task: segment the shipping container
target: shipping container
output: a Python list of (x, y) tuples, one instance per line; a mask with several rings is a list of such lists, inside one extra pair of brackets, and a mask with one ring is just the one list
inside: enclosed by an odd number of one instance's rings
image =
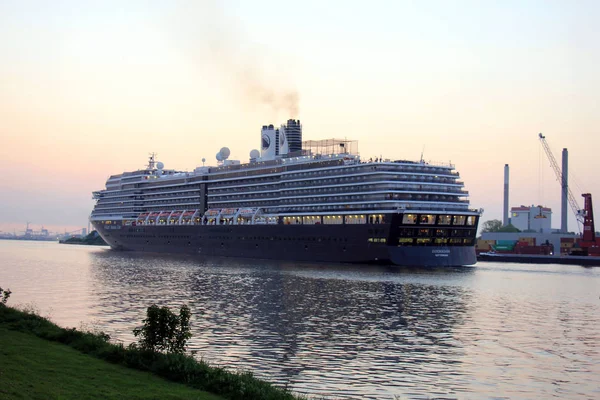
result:
[(510, 245), (514, 246), (516, 242), (515, 240), (498, 240), (496, 244), (499, 245)]
[(481, 239), (477, 240), (476, 248), (479, 249), (491, 250), (491, 246), (495, 244), (495, 241), (486, 240), (482, 240)]
[(532, 237), (520, 237), (519, 240), (519, 242), (524, 242), (530, 245), (531, 246), (535, 246), (536, 244), (536, 238)]
[(515, 246), (515, 244), (513, 243), (511, 244), (495, 244), (497, 245), (493, 246), (494, 250), (499, 251), (513, 251)]

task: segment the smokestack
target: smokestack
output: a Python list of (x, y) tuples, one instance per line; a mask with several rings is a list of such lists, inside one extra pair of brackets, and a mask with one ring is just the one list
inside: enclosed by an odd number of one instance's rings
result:
[(286, 124), (282, 125), (280, 129), (280, 135), (282, 131), (287, 139), (290, 153), (300, 151), (302, 150), (302, 127), (299, 120), (289, 119)]
[(509, 165), (505, 163), (504, 172), (504, 195), (503, 218), (503, 226), (507, 226), (509, 223)]
[(563, 148), (562, 155), (562, 185), (561, 208), (561, 232), (568, 232), (568, 218), (567, 220), (568, 213), (567, 209), (568, 205), (568, 152), (567, 148)]

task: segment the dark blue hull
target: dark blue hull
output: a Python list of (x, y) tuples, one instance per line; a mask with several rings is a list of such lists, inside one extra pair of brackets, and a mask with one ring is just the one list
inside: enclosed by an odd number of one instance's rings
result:
[(209, 256), (219, 256), (313, 262), (364, 263), (392, 264), (402, 266), (460, 266), (471, 265), (476, 262), (474, 246), (394, 246), (387, 243), (396, 243), (390, 236), (390, 224), (340, 225), (228, 225), (213, 226), (209, 225), (135, 226), (105, 225), (93, 222), (94, 226), (102, 237), (113, 249), (152, 252), (199, 254)]

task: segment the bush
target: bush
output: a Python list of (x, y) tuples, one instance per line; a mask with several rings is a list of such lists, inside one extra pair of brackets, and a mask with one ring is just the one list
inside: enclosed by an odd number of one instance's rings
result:
[(0, 287), (0, 304), (5, 305), (12, 292), (11, 293), (10, 289), (4, 290)]
[(147, 317), (143, 321), (143, 326), (139, 328), (134, 329), (133, 333), (136, 337), (140, 337), (138, 342), (141, 349), (156, 352), (179, 353), (184, 353), (187, 341), (191, 336), (189, 320), (191, 315), (189, 307), (182, 305), (178, 316), (166, 307), (160, 307), (153, 305), (147, 309)]

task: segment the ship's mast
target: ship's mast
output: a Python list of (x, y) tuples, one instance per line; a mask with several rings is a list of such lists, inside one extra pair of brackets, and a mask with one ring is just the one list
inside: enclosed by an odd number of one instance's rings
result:
[(150, 170), (154, 170), (155, 168), (155, 159), (157, 154), (153, 152), (154, 153), (150, 153), (149, 158), (147, 169)]

